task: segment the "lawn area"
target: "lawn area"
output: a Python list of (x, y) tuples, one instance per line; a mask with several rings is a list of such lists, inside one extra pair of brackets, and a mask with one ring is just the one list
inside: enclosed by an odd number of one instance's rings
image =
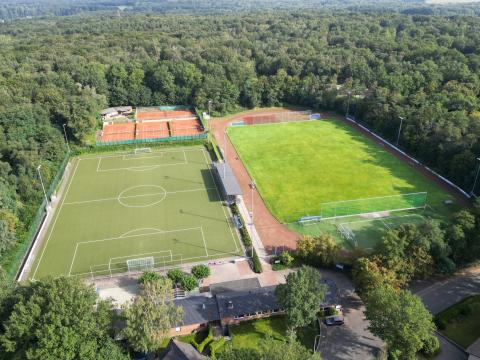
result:
[(259, 191), (273, 215), (283, 223), (293, 222), (304, 216), (320, 215), (323, 203), (422, 192), (428, 192), (427, 202), (437, 212), (447, 214), (450, 210), (442, 201), (454, 199), (434, 183), (388, 152), (382, 147), (339, 120), (323, 120), (265, 125), (228, 127), (228, 134), (251, 177), (255, 179)]
[(465, 348), (469, 346), (480, 337), (480, 295), (474, 295), (476, 296), (469, 297), (441, 312), (435, 317), (435, 321), (440, 331), (446, 336)]
[[(235, 348), (250, 348), (259, 349), (261, 342), (268, 337), (281, 341), (286, 340), (287, 323), (286, 316), (271, 316), (273, 317), (243, 322), (237, 325), (230, 325), (230, 331), (232, 339), (232, 346)], [(318, 334), (318, 327), (315, 323), (310, 326), (298, 329), (298, 339), (303, 345), (309, 349), (313, 348), (315, 336)]]
[(149, 258), (156, 267), (181, 264), (241, 254), (241, 248), (232, 227), (228, 208), (224, 205), (210, 169), (210, 159), (204, 147), (193, 147), (153, 149), (149, 152), (136, 154), (132, 151), (117, 153), (78, 157), (71, 164), (71, 175), (67, 180), (66, 188), (32, 268), (30, 278), (37, 279), (47, 276), (73, 276), (105, 275), (128, 271), (127, 260)]

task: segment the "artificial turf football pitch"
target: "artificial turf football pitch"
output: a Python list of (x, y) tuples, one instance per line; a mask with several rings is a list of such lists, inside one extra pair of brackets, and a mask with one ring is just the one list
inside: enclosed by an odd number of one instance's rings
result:
[[(249, 126), (234, 126), (228, 128), (228, 135), (251, 177), (255, 180), (257, 188), (270, 211), (282, 223), (294, 223), (302, 217), (320, 215), (323, 203), (423, 192), (427, 192), (427, 204), (432, 213), (442, 217), (451, 211), (443, 202), (447, 200), (454, 200), (451, 195), (444, 192), (439, 186), (387, 151), (383, 147), (339, 120), (316, 120), (311, 121)], [(294, 226), (297, 231), (304, 233), (301, 226)]]
[(35, 280), (50, 275), (55, 276), (92, 275), (101, 276), (127, 271), (127, 260), (140, 258), (153, 257), (157, 267), (204, 261), (211, 259), (240, 255), (241, 249), (236, 233), (231, 224), (228, 208), (222, 202), (219, 191), (216, 186), (208, 154), (203, 147), (192, 147), (155, 150), (143, 153), (128, 152), (98, 156), (87, 156), (74, 159), (63, 197), (60, 201), (41, 247), (38, 252), (29, 277)]

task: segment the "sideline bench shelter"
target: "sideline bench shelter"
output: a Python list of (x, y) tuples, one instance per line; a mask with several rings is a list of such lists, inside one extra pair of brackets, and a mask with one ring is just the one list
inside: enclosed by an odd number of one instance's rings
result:
[(243, 194), (237, 179), (230, 166), (227, 162), (214, 162), (213, 164), (215, 171), (216, 176), (222, 186), (221, 187), (224, 196), (226, 200), (229, 204), (235, 203), (237, 197)]

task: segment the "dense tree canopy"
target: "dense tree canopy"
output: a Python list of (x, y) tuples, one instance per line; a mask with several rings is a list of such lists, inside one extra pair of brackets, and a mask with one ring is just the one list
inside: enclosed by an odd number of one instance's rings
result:
[(0, 359), (106, 359), (127, 359), (110, 336), (113, 311), (110, 303), (97, 299), (97, 294), (93, 288), (85, 286), (80, 280), (71, 278), (58, 278), (24, 284), (12, 289), (0, 291), (0, 321), (2, 325), (0, 332)]
[(388, 345), (390, 354), (392, 359), (403, 359), (407, 360), (416, 358), (416, 353), (422, 349), (427, 341), (431, 339), (435, 326), (432, 319), (432, 316), (424, 306), (420, 298), (413, 295), (407, 290), (402, 290), (398, 291), (388, 286), (382, 286), (370, 292), (366, 300), (366, 307), (365, 316), (370, 322), (369, 329), (372, 333), (385, 341)]
[[(0, 24), (0, 217), (8, 226), (2, 225), (2, 243), (11, 248), (13, 242), (24, 241), (27, 228), (42, 197), (36, 167), (42, 163), (42, 173), (47, 183), (52, 179), (65, 152), (61, 125), (66, 124), (68, 136), (79, 145), (92, 142), (98, 110), (107, 105), (142, 105), (191, 104), (204, 109), (212, 99), (214, 113), (218, 114), (255, 106), (293, 104), (319, 109), (329, 109), (344, 113), (350, 97), (349, 113), (390, 140), (396, 137), (400, 116), (406, 118), (399, 145), (470, 192), (473, 182), (477, 157), (480, 152), (480, 18), (461, 16), (450, 17), (414, 15), (387, 12), (297, 11), (274, 11), (207, 15), (181, 14), (159, 15), (130, 13), (127, 17), (114, 14), (48, 18)], [(3, 256), (2, 262), (7, 265), (11, 256)]]

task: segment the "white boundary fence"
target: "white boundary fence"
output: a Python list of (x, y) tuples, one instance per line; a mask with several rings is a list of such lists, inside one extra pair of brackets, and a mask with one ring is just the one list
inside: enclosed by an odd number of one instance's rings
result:
[(391, 148), (400, 153), (409, 159), (425, 169), (429, 172), (436, 177), (454, 188), (468, 198), (472, 196), (448, 179), (443, 176), (439, 174), (405, 152), (389, 142), (378, 135), (355, 120), (352, 117), (348, 116), (345, 119), (357, 125)]

